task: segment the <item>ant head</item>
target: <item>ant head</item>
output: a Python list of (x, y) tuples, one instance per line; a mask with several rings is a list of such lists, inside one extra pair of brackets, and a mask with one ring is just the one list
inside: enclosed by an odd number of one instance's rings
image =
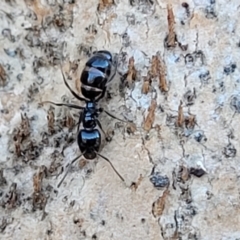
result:
[(78, 134), (78, 145), (81, 152), (84, 152), (84, 157), (87, 159), (92, 159), (96, 158), (96, 152), (98, 152), (100, 148), (101, 142), (101, 137), (100, 132), (96, 129), (92, 130), (88, 130), (84, 129), (82, 130), (80, 130)]

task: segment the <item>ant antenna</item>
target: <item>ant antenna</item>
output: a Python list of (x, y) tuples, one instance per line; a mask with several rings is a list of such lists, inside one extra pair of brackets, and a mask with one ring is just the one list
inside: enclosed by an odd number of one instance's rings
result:
[(60, 103), (56, 103), (51, 101), (44, 101), (40, 103), (42, 104), (49, 103), (56, 106), (64, 106), (70, 108), (82, 110), (86, 108), (77, 105), (71, 104)]
[(120, 175), (113, 165), (110, 160), (102, 155), (95, 151), (96, 154), (105, 160), (110, 164), (112, 168), (122, 181), (125, 182), (124, 178)]
[(67, 169), (65, 174), (57, 186), (59, 188), (66, 177), (70, 169), (71, 165), (81, 157), (85, 152), (83, 153), (75, 158), (75, 160), (74, 158), (70, 164), (67, 164), (66, 168), (67, 166)]

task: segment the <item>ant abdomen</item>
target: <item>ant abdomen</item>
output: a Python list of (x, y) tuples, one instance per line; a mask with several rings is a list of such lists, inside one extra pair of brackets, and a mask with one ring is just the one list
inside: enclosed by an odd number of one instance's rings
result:
[(112, 62), (112, 56), (110, 52), (104, 50), (100, 50), (102, 51), (95, 52), (93, 56), (87, 61), (84, 69), (81, 75), (80, 79), (81, 83), (82, 83), (81, 88), (82, 95), (86, 98), (93, 100), (97, 100), (95, 99), (99, 97), (101, 98), (104, 94), (106, 90), (106, 85), (109, 80), (110, 74), (111, 76)]

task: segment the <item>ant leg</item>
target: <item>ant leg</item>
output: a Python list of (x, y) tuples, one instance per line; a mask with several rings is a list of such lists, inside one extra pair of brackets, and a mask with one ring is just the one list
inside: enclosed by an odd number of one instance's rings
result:
[(115, 67), (113, 75), (111, 77), (107, 82), (106, 86), (113, 80), (116, 74), (117, 70), (117, 64), (116, 67)]
[(94, 101), (97, 102), (104, 97), (106, 91), (106, 87), (105, 87), (102, 92), (100, 96)]
[(56, 103), (49, 101), (44, 101), (40, 103), (42, 104), (49, 103), (56, 106), (65, 106), (71, 108), (77, 109), (81, 109), (81, 110), (85, 108), (77, 105), (71, 104), (57, 103)]
[[(80, 122), (81, 124), (82, 120), (83, 115), (81, 110), (79, 120), (78, 122), (74, 127), (78, 126), (77, 131), (78, 132), (79, 132)], [(64, 157), (64, 150), (69, 146), (66, 145), (64, 146), (63, 147), (61, 153)]]
[(71, 163), (66, 166), (67, 167), (68, 167), (66, 172), (64, 176), (61, 180), (57, 186), (59, 188), (66, 177), (69, 171), (72, 164), (83, 155), (83, 153), (77, 157), (74, 159), (73, 159)]
[(61, 71), (64, 81), (64, 82), (66, 86), (70, 91), (73, 95), (74, 97), (81, 101), (86, 101), (86, 99), (79, 96), (77, 95), (79, 94), (77, 94), (72, 90), (67, 82), (64, 73), (63, 75), (62, 65), (61, 67)]
[(83, 120), (83, 113), (81, 111), (80, 114), (78, 124), (77, 132), (79, 132), (80, 125)]
[[(117, 72), (118, 61), (119, 63), (118, 58), (115, 66), (114, 72), (110, 79), (108, 80), (107, 85), (113, 80)], [(122, 50), (122, 47), (119, 53), (120, 54)]]
[(105, 132), (102, 127), (102, 126), (99, 120), (97, 119), (95, 119), (98, 126), (101, 130), (105, 136), (106, 140), (107, 138), (107, 136)]
[(102, 108), (99, 108), (100, 113), (101, 112), (104, 112), (109, 116), (122, 122), (129, 123), (129, 122), (121, 119), (115, 116)]
[(125, 182), (124, 178), (122, 177), (114, 167), (113, 165), (108, 158), (107, 158), (95, 151), (96, 154), (105, 160), (110, 164), (112, 168), (122, 181)]

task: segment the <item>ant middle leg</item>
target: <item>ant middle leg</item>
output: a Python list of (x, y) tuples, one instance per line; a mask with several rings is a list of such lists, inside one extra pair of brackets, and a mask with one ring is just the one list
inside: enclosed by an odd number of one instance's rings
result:
[(102, 158), (108, 162), (111, 166), (112, 168), (122, 181), (125, 182), (124, 178), (120, 175), (113, 165), (110, 160), (102, 155), (95, 151), (96, 155), (100, 156)]
[(110, 78), (109, 79), (107, 83), (107, 85), (113, 80), (116, 75), (117, 71), (117, 63), (114, 70), (114, 72)]

